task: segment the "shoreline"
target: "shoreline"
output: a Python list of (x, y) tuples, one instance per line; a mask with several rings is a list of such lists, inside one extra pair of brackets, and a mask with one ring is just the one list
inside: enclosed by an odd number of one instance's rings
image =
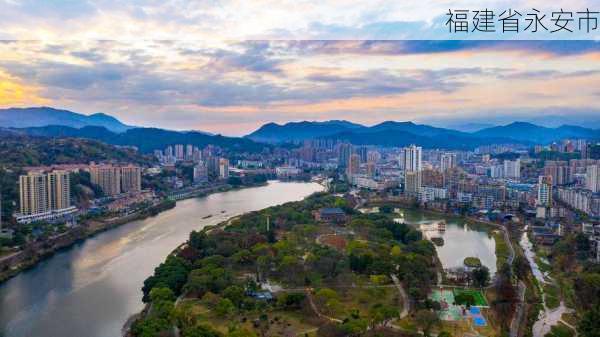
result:
[(58, 253), (99, 234), (134, 221), (141, 220), (155, 216), (164, 211), (174, 208), (177, 204), (168, 200), (164, 200), (159, 203), (134, 213), (117, 218), (111, 221), (103, 222), (96, 220), (92, 220), (80, 225), (77, 227), (51, 238), (47, 241), (43, 242), (36, 242), (29, 244), (23, 249), (10, 255), (4, 257), (2, 263), (2, 270), (0, 273), (0, 285), (21, 273), (36, 266), (39, 263), (49, 258)]
[(83, 223), (75, 228), (50, 238), (44, 242), (35, 242), (28, 244), (25, 248), (7, 255), (0, 257), (0, 286), (14, 277), (36, 266), (45, 260), (64, 250), (69, 249), (76, 245), (101, 233), (127, 224), (134, 221), (143, 220), (157, 215), (165, 211), (175, 208), (178, 201), (194, 198), (198, 198), (205, 197), (211, 194), (261, 186), (268, 184), (268, 182), (263, 183), (239, 186), (221, 185), (201, 191), (189, 193), (186, 197), (175, 200), (165, 198), (158, 203), (133, 213), (107, 221), (109, 219), (97, 220), (87, 220)]

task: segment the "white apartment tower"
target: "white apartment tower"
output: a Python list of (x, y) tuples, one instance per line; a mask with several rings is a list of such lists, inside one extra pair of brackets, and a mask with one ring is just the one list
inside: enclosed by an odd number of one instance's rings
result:
[(19, 179), (20, 203), (20, 214), (25, 215), (32, 215), (44, 213), (55, 210), (65, 209), (71, 207), (70, 184), (70, 179), (69, 172), (58, 170), (49, 173), (37, 172), (30, 172), (26, 175), (21, 175)]
[(600, 165), (591, 165), (586, 168), (586, 188), (590, 190), (593, 194), (594, 193), (600, 192)]
[(414, 145), (410, 145), (412, 146), (405, 148), (402, 152), (401, 160), (403, 163), (404, 172), (405, 176), (404, 181), (405, 192), (410, 193), (419, 193), (422, 185), (422, 178), (421, 174), (422, 168), (422, 148)]
[(538, 181), (537, 206), (541, 206), (550, 207), (552, 206), (552, 176), (539, 176)]
[(516, 179), (520, 178), (520, 170), (521, 166), (520, 163), (520, 159), (517, 159), (513, 161), (507, 160), (504, 161), (504, 177), (507, 178), (511, 178)]
[(440, 166), (441, 164), (441, 170), (444, 172), (457, 166), (457, 158), (455, 153), (445, 153), (441, 155)]
[(70, 186), (70, 174), (66, 171), (59, 170), (48, 173), (47, 177), (48, 185), (48, 204), (50, 209), (53, 210), (65, 209), (71, 207)]
[(21, 175), (19, 180), (20, 196), (20, 214), (29, 215), (43, 213), (49, 211), (48, 200), (47, 176), (40, 172), (30, 172), (26, 175)]

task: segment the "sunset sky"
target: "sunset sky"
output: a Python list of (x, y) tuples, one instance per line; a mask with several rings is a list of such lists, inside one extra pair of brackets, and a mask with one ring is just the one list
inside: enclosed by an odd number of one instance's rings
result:
[[(342, 119), (368, 124), (389, 120), (412, 120), (437, 124), (515, 120), (551, 114), (576, 119), (600, 114), (600, 44), (596, 41), (461, 41), (438, 40), (418, 41), (363, 40), (374, 38), (445, 38), (441, 16), (450, 7), (476, 8), (472, 1), (438, 1), (434, 6), (412, 1), (384, 2), (395, 4), (387, 7), (345, 1), (341, 11), (330, 8), (330, 13), (306, 20), (311, 13), (327, 13), (325, 6), (303, 1), (291, 2), (291, 12), (278, 1), (232, 1), (203, 3), (194, 7), (176, 6), (178, 1), (156, 1), (154, 7), (129, 5), (113, 11), (111, 2), (57, 1), (47, 6), (16, 0), (0, 0), (0, 97), (0, 107), (50, 106), (84, 113), (105, 112), (129, 124), (177, 129), (196, 129), (229, 135), (243, 135), (267, 122)], [(494, 1), (497, 6), (510, 5), (545, 8), (546, 1)], [(552, 5), (578, 10), (592, 3), (588, 1), (558, 1)], [(167, 18), (161, 15), (165, 10), (173, 14)]]

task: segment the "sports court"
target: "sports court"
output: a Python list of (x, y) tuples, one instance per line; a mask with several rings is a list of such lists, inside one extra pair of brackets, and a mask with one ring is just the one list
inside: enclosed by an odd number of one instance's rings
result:
[[(482, 292), (478, 290), (470, 289), (464, 289), (456, 288), (452, 289), (448, 288), (433, 289), (430, 295), (430, 299), (440, 303), (441, 309), (439, 312), (439, 316), (441, 320), (450, 321), (458, 321), (470, 317), (474, 325), (477, 327), (487, 326), (486, 320), (481, 312), (481, 308), (488, 307), (488, 304)], [(471, 295), (474, 298), (476, 305), (472, 306), (467, 312), (465, 306), (455, 304), (455, 295), (459, 294), (464, 293)]]
[(440, 303), (441, 309), (439, 313), (440, 319), (448, 321), (460, 321), (463, 317), (462, 313), (463, 309), (459, 306), (455, 305), (454, 294), (451, 289), (440, 288), (440, 289), (433, 289), (429, 299)]
[(489, 307), (488, 303), (483, 294), (481, 291), (472, 289), (466, 289), (454, 288), (453, 291), (454, 296), (458, 296), (460, 294), (466, 294), (472, 296), (475, 301), (475, 302), (474, 306), (481, 307)]
[(487, 323), (481, 312), (481, 309), (478, 307), (471, 307), (469, 313), (473, 321), (473, 324), (478, 327), (485, 326), (487, 325)]

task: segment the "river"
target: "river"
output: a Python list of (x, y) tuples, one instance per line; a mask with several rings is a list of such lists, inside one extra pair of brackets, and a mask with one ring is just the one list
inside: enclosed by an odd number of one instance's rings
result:
[(300, 200), (313, 193), (324, 189), (320, 184), (271, 181), (268, 185), (214, 194), (201, 198), (179, 201), (176, 207), (151, 218), (133, 222), (99, 234), (66, 250), (60, 252), (31, 269), (16, 276), (0, 286), (0, 327), (3, 337), (120, 337), (122, 326), (129, 316), (143, 309), (141, 287), (143, 282), (174, 248), (186, 240), (190, 232), (225, 220), (233, 216), (287, 202)]

